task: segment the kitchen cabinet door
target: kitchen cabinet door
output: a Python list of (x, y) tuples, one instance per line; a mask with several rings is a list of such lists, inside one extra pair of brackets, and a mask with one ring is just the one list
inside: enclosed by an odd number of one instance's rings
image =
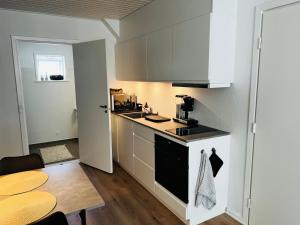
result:
[(118, 149), (118, 134), (117, 136), (118, 128), (118, 116), (117, 116), (113, 114), (111, 116), (112, 137), (112, 147), (113, 159), (115, 162), (119, 162)]
[(134, 176), (148, 189), (154, 193), (155, 191), (155, 185), (154, 172), (153, 168), (150, 167), (141, 160), (138, 158), (134, 156)]
[(173, 35), (173, 54), (172, 77), (172, 81), (208, 81), (209, 73), (209, 49), (210, 27), (210, 15), (205, 15), (200, 17), (183, 22), (174, 26)]
[(132, 122), (126, 119), (120, 117), (119, 119), (118, 117), (118, 145), (119, 159), (119, 163), (128, 173), (133, 174), (133, 137), (132, 126)]
[(147, 77), (149, 81), (166, 81), (171, 80), (170, 73), (171, 73), (172, 57), (172, 28), (163, 29), (152, 33), (148, 36), (147, 49), (147, 70), (148, 77)]
[(122, 42), (117, 44), (116, 49), (116, 63), (117, 79), (127, 81), (146, 81), (146, 48), (147, 46), (146, 37), (140, 37), (128, 41)]
[(127, 76), (125, 80), (134, 81), (146, 81), (146, 55), (147, 41), (146, 37), (140, 37), (130, 40), (129, 43), (128, 57), (129, 62), (128, 67), (128, 72)]
[(116, 61), (116, 76), (118, 80), (126, 80), (129, 76), (129, 59), (128, 55), (129, 49), (129, 42), (123, 42), (117, 44), (115, 49)]
[(134, 155), (140, 159), (142, 161), (149, 166), (149, 167), (154, 168), (154, 144), (140, 137), (136, 134), (133, 136), (134, 144)]

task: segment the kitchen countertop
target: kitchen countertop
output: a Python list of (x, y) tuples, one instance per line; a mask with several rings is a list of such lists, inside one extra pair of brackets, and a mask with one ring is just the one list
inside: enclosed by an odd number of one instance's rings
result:
[(162, 122), (158, 123), (149, 121), (144, 118), (140, 118), (134, 119), (126, 116), (126, 113), (122, 114), (123, 113), (117, 113), (111, 112), (115, 115), (125, 118), (138, 124), (143, 125), (150, 128), (181, 141), (188, 143), (191, 142), (206, 139), (221, 136), (228, 135), (231, 133), (219, 130), (218, 130), (210, 132), (196, 134), (184, 136), (179, 136), (171, 133), (165, 130), (186, 127), (186, 125), (175, 122), (173, 120), (165, 122)]

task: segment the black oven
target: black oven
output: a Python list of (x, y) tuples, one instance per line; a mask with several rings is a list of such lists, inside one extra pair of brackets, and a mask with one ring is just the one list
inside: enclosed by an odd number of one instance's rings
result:
[(169, 191), (185, 203), (188, 203), (188, 157), (189, 151), (188, 147), (179, 144), (156, 134), (155, 137), (155, 179), (158, 183)]

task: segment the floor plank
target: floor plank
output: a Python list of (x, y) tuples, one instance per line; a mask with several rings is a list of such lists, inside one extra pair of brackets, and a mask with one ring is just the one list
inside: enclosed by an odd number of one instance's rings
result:
[[(121, 168), (117, 165), (115, 165), (113, 175), (102, 172), (88, 166), (82, 165), (84, 170), (94, 185), (105, 201), (106, 205), (104, 208), (92, 210), (87, 213), (87, 224), (90, 225), (183, 225), (185, 224), (181, 221), (146, 190)], [(227, 215), (223, 215), (202, 224), (203, 225), (241, 225)], [(68, 218), (70, 225), (80, 225), (80, 219), (78, 215), (75, 215)]]

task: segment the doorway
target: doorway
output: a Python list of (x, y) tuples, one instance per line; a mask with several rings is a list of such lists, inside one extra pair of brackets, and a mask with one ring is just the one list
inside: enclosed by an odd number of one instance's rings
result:
[(27, 41), (18, 40), (17, 44), (20, 75), (23, 88), (24, 110), (26, 113), (26, 126), (27, 130), (29, 154), (39, 154), (43, 159), (46, 165), (49, 164), (79, 159), (78, 137), (77, 118), (77, 112), (75, 88), (75, 82), (73, 56), (73, 49), (71, 44)]
[[(76, 122), (78, 122), (78, 145), (76, 138), (57, 140), (52, 143), (46, 142), (34, 144), (31, 147), (46, 148), (56, 146), (60, 146), (66, 149), (71, 144), (76, 145), (75, 152), (79, 148), (78, 155), (80, 162), (109, 173), (113, 173), (111, 133), (111, 124), (110, 107), (107, 69), (109, 62), (108, 48), (105, 39), (82, 42), (70, 40), (24, 37), (12, 36), (12, 43), (19, 112), (20, 126), (24, 156), (30, 153), (30, 147), (31, 141), (28, 134), (26, 108), (24, 85), (22, 77), (21, 56), (19, 56), (19, 42), (30, 42), (55, 46), (63, 46), (71, 49), (73, 58), (70, 62), (73, 66), (74, 79), (67, 74), (63, 75), (64, 67), (62, 62), (66, 62), (66, 58), (59, 54), (38, 54), (34, 53), (29, 57), (33, 58), (35, 72), (32, 76), (32, 81), (38, 84), (50, 86), (56, 83), (62, 85), (66, 83), (70, 85), (70, 80), (75, 80), (75, 86), (72, 90), (72, 94), (76, 93), (76, 99), (70, 98), (73, 103), (73, 108), (69, 107), (67, 119), (60, 121), (65, 124), (71, 117), (73, 124), (73, 136), (76, 132)], [(46, 116), (47, 110), (55, 111), (57, 118), (62, 118), (64, 114), (61, 112), (61, 108), (70, 103), (66, 99), (60, 107), (48, 104), (47, 97), (40, 98), (37, 95), (30, 93), (36, 98), (44, 103), (44, 113), (36, 113), (35, 119), (37, 116), (43, 123), (47, 123), (47, 127), (36, 124), (40, 127), (45, 128), (43, 131), (48, 131), (47, 128), (51, 128), (51, 133), (57, 136), (63, 137), (60, 131), (51, 127), (53, 121)], [(53, 65), (54, 60), (57, 70), (53, 72), (60, 74), (48, 74), (45, 70), (41, 69), (41, 74), (35, 71), (39, 70), (39, 65)], [(66, 95), (66, 88), (61, 92), (56, 92), (52, 94), (56, 100), (63, 99), (62, 95)], [(69, 149), (71, 156), (74, 151)], [(61, 130), (66, 130), (67, 124)], [(25, 57), (25, 63), (29, 58)], [(73, 157), (78, 156), (73, 153)], [(54, 75), (54, 79), (50, 76)]]
[(251, 166), (251, 171), (249, 211), (249, 219), (248, 223), (251, 225), (280, 225), (284, 224), (295, 225), (300, 224), (299, 213), (299, 198), (298, 192), (300, 188), (300, 177), (298, 172), (300, 169), (299, 159), (300, 155), (299, 148), (299, 143), (300, 135), (299, 131), (300, 117), (300, 107), (298, 100), (300, 93), (298, 85), (300, 81), (300, 69), (299, 65), (300, 51), (300, 30), (299, 26), (300, 18), (300, 3), (297, 1), (277, 1), (279, 2), (267, 3), (257, 8), (256, 25), (255, 37), (259, 37), (257, 45), (254, 49), (254, 59), (252, 89), (250, 111), (250, 122), (254, 124), (249, 140), (249, 147)]

